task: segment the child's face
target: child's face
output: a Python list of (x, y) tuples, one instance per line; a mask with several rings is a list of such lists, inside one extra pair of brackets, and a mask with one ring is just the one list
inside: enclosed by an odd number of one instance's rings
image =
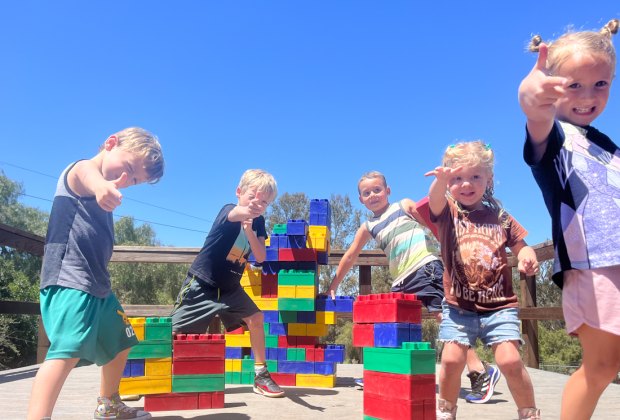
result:
[(557, 117), (561, 120), (577, 125), (583, 126), (588, 125), (603, 112), (608, 101), (611, 83), (613, 78), (611, 63), (602, 54), (575, 53), (571, 56), (559, 67), (556, 75), (568, 78), (564, 96), (557, 101)]
[(236, 193), (238, 200), (238, 205), (243, 206), (248, 206), (252, 204), (262, 207), (262, 210), (260, 214), (263, 214), (264, 212), (271, 203), (273, 199), (272, 195), (263, 191), (259, 191), (256, 186), (248, 186), (243, 193), (238, 187)]
[(365, 179), (359, 183), (359, 189), (360, 193), (359, 198), (360, 202), (369, 210), (372, 211), (375, 216), (383, 213), (389, 204), (388, 199), (390, 192), (390, 188), (385, 186), (381, 178), (371, 178), (369, 179)]
[(121, 148), (117, 144), (117, 140), (115, 136), (111, 136), (106, 141), (104, 147), (105, 153), (102, 164), (102, 174), (105, 179), (109, 181), (118, 180), (124, 172), (127, 175), (125, 181), (118, 188), (124, 188), (142, 183), (148, 181), (148, 175), (144, 167), (144, 161), (142, 157), (133, 153), (127, 151)]
[(487, 187), (491, 182), (491, 176), (487, 169), (479, 165), (474, 166), (464, 167), (453, 177), (449, 180), (448, 185), (449, 191), (453, 198), (463, 206), (466, 210), (474, 210), (482, 208), (482, 199)]

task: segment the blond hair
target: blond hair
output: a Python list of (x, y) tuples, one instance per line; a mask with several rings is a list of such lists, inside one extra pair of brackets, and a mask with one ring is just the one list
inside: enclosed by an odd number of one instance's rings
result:
[(358, 193), (361, 194), (360, 185), (364, 180), (371, 179), (380, 178), (382, 182), (384, 187), (387, 188), (387, 184), (385, 176), (380, 172), (378, 171), (369, 171), (371, 172), (364, 173), (361, 177), (358, 182)]
[[(162, 149), (157, 137), (153, 134), (146, 130), (138, 127), (129, 127), (111, 135), (117, 139), (117, 146), (126, 151), (135, 154), (142, 158), (143, 162), (143, 167), (147, 174), (148, 178), (147, 182), (153, 184), (158, 182), (164, 174), (164, 161)], [(100, 150), (104, 150), (105, 144), (100, 147)]]
[[(496, 212), (503, 225), (506, 220), (506, 213), (502, 206), (501, 202), (493, 196), (494, 192), (494, 153), (489, 144), (484, 143), (480, 140), (474, 141), (462, 142), (448, 146), (444, 153), (442, 161), (442, 166), (451, 168), (460, 167), (472, 167), (479, 166), (488, 172), (490, 182), (487, 186), (482, 198), (482, 204)], [(455, 203), (460, 213), (467, 213), (467, 212), (448, 192), (448, 197)]]
[[(615, 49), (611, 39), (618, 31), (620, 24), (620, 20), (616, 19), (612, 19), (599, 31), (569, 31), (562, 35), (557, 40), (548, 42), (548, 48), (547, 67), (553, 74), (569, 57), (577, 52), (588, 53), (594, 55), (600, 55), (606, 58), (609, 62), (612, 68), (612, 74), (615, 74), (616, 60)], [(540, 44), (544, 42), (540, 35), (535, 35), (529, 43), (528, 48), (531, 52), (538, 52)]]
[(250, 187), (256, 187), (256, 190), (262, 192), (269, 194), (273, 201), (277, 195), (277, 184), (273, 176), (269, 173), (260, 169), (249, 169), (244, 172), (239, 182), (238, 187), (241, 193), (243, 193)]

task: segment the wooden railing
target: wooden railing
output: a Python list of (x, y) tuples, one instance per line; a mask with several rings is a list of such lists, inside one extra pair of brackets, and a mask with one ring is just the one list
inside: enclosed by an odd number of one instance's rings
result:
[[(520, 317), (522, 321), (522, 331), (525, 344), (524, 361), (528, 367), (538, 368), (540, 363), (538, 343), (538, 320), (563, 320), (562, 307), (536, 307), (536, 277), (520, 276)], [(192, 262), (200, 249), (193, 248), (115, 246), (111, 262), (134, 263), (179, 263), (188, 264)], [(43, 255), (43, 238), (0, 223), (0, 246), (7, 246), (39, 256)], [(370, 294), (372, 290), (371, 270), (373, 266), (387, 266), (387, 259), (381, 250), (363, 250), (355, 263), (359, 268), (359, 294)], [(171, 310), (170, 305), (123, 305), (128, 316), (167, 316)], [(39, 303), (0, 301), (0, 313), (40, 315)], [(553, 259), (553, 248), (550, 241), (533, 246), (540, 262)], [(42, 361), (49, 344), (39, 316), (39, 330), (37, 360)], [(336, 266), (344, 255), (344, 250), (330, 250), (328, 265)], [(514, 268), (517, 264), (516, 257), (509, 255), (508, 264)], [(426, 313), (425, 317), (433, 318)]]

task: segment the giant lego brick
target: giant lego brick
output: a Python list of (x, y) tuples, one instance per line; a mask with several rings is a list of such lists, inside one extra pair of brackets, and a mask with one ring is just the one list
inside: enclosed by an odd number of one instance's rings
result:
[(132, 347), (129, 353), (128, 359), (163, 358), (172, 356), (172, 344), (170, 341), (166, 342), (162, 342), (161, 340), (155, 340), (149, 341), (145, 340), (138, 343), (136, 346)]
[(204, 392), (223, 391), (225, 387), (224, 374), (215, 374), (211, 375), (184, 375), (172, 376), (172, 392), (176, 393), (193, 392)]
[(307, 235), (308, 231), (308, 225), (307, 221), (303, 220), (298, 220), (292, 219), (294, 220), (288, 220), (286, 226), (286, 233), (288, 236), (295, 235)]
[(317, 283), (317, 275), (316, 271), (312, 270), (305, 270), (286, 269), (278, 271), (278, 286), (298, 285), (303, 286), (315, 286)]
[(130, 317), (128, 319), (133, 329), (137, 339), (142, 342), (145, 338), (145, 326), (146, 318), (144, 317)]
[(318, 311), (347, 312), (352, 312), (354, 304), (354, 298), (349, 296), (336, 296), (335, 300), (329, 296), (325, 296), (321, 295), (316, 297), (316, 310)]
[(213, 392), (199, 393), (198, 402), (198, 409), (207, 409), (224, 408), (225, 404), (224, 395), (225, 395), (223, 391), (215, 391)]
[(226, 334), (225, 336), (226, 346), (229, 347), (247, 347), (247, 348), (251, 347), (250, 335), (249, 331), (245, 331), (244, 334)]
[(296, 385), (299, 387), (315, 387), (334, 388), (336, 380), (336, 375), (308, 374), (301, 373), (296, 375)]
[[(174, 337), (174, 360), (183, 359), (203, 358), (222, 359), (226, 358), (225, 336), (221, 334), (176, 334)], [(241, 346), (231, 346), (234, 347), (243, 347)]]
[(293, 373), (297, 374), (299, 373), (314, 374), (314, 362), (298, 361), (278, 361), (278, 369), (279, 373)]
[[(374, 347), (388, 347), (397, 348), (401, 347), (404, 342), (417, 342), (421, 341), (421, 324), (397, 323), (374, 323)], [(411, 326), (417, 326), (417, 328), (411, 328)], [(356, 324), (360, 326), (364, 324)], [(411, 332), (413, 332), (413, 338)]]
[(317, 250), (312, 248), (280, 248), (278, 253), (279, 261), (317, 261)]
[(324, 225), (330, 227), (331, 225), (331, 207), (327, 199), (310, 199), (310, 206), (309, 217), (310, 225)]
[(240, 284), (243, 288), (243, 286), (250, 286), (255, 285), (260, 286), (262, 282), (262, 274), (261, 270), (257, 268), (253, 268), (248, 265), (244, 271), (240, 280)]
[(337, 364), (338, 363), (332, 362), (314, 362), (314, 374), (329, 375), (336, 374)]
[(360, 295), (353, 305), (353, 323), (385, 323), (396, 322), (421, 324), (421, 302), (417, 300), (416, 296), (412, 294), (396, 293), (381, 293), (383, 294)]
[[(286, 247), (280, 247), (282, 248), (286, 248), (299, 249), (306, 248), (307, 240), (307, 239), (306, 235), (287, 235), (288, 246)], [(289, 261), (296, 261), (294, 260), (286, 260)], [(308, 261), (306, 260), (298, 260), (301, 261)], [(311, 261), (313, 260), (308, 260)]]
[(153, 377), (148, 377), (144, 376), (140, 377), (123, 378), (120, 383), (119, 388), (119, 395), (134, 395), (136, 394), (141, 395), (156, 394), (169, 393), (172, 391), (171, 384), (171, 376)]
[(380, 372), (369, 370), (364, 370), (364, 391), (373, 394), (384, 397), (393, 398), (397, 398), (402, 400), (421, 401), (434, 399), (436, 392), (436, 374), (424, 374), (408, 375)]
[(430, 343), (424, 342), (417, 342), (415, 343), (403, 343), (402, 348), (371, 348), (367, 347), (363, 349), (364, 365), (364, 369), (382, 372), (402, 374), (435, 374), (435, 359), (436, 355), (435, 350), (430, 347)]
[(172, 365), (172, 375), (187, 375), (210, 374), (224, 374), (225, 370), (225, 359), (185, 359), (187, 360), (179, 359), (175, 359)]
[(274, 234), (281, 234), (286, 235), (287, 231), (287, 224), (275, 224), (272, 230)]
[(329, 247), (330, 238), (330, 234), (329, 230), (327, 226), (318, 226), (310, 225), (309, 228), (309, 232), (306, 244), (307, 248), (312, 248), (318, 251), (328, 251)]
[(198, 393), (167, 393), (169, 394), (147, 395), (144, 398), (144, 409), (147, 411), (157, 411), (180, 410), (193, 410), (198, 409)]
[(345, 347), (344, 345), (332, 344), (326, 344), (324, 351), (324, 361), (329, 362), (344, 363)]
[(352, 334), (353, 338), (352, 345), (356, 347), (374, 347), (374, 324), (370, 323), (358, 324), (354, 322), (352, 329)]
[(146, 318), (145, 329), (145, 340), (149, 341), (152, 340), (172, 341), (172, 321), (170, 317), (150, 317)]
[(122, 376), (123, 377), (136, 377), (145, 376), (145, 359), (136, 359), (134, 360), (127, 360)]
[(260, 291), (260, 296), (264, 298), (276, 298), (277, 296), (278, 281), (277, 274), (264, 274), (262, 277), (262, 281)]
[(149, 377), (154, 376), (170, 376), (172, 372), (172, 360), (171, 356), (166, 358), (155, 358), (145, 359), (144, 371), (144, 375)]
[(280, 372), (276, 373), (271, 373), (270, 371), (270, 374), (272, 378), (278, 385), (283, 386), (296, 386), (296, 376), (298, 376), (294, 373), (284, 373)]
[(363, 409), (364, 415), (366, 415), (385, 420), (404, 420), (408, 419), (415, 420), (436, 420), (435, 399), (422, 401), (409, 401), (392, 398), (378, 396), (364, 391), (363, 400)]
[(277, 298), (277, 306), (280, 310), (297, 311), (310, 311), (315, 310), (315, 298)]

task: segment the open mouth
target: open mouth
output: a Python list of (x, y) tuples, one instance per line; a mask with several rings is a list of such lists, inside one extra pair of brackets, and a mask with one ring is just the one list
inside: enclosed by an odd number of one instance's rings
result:
[(592, 114), (593, 113), (594, 113), (596, 107), (591, 107), (581, 108), (575, 107), (574, 109), (573, 107), (573, 112), (579, 115), (582, 115), (587, 116)]

